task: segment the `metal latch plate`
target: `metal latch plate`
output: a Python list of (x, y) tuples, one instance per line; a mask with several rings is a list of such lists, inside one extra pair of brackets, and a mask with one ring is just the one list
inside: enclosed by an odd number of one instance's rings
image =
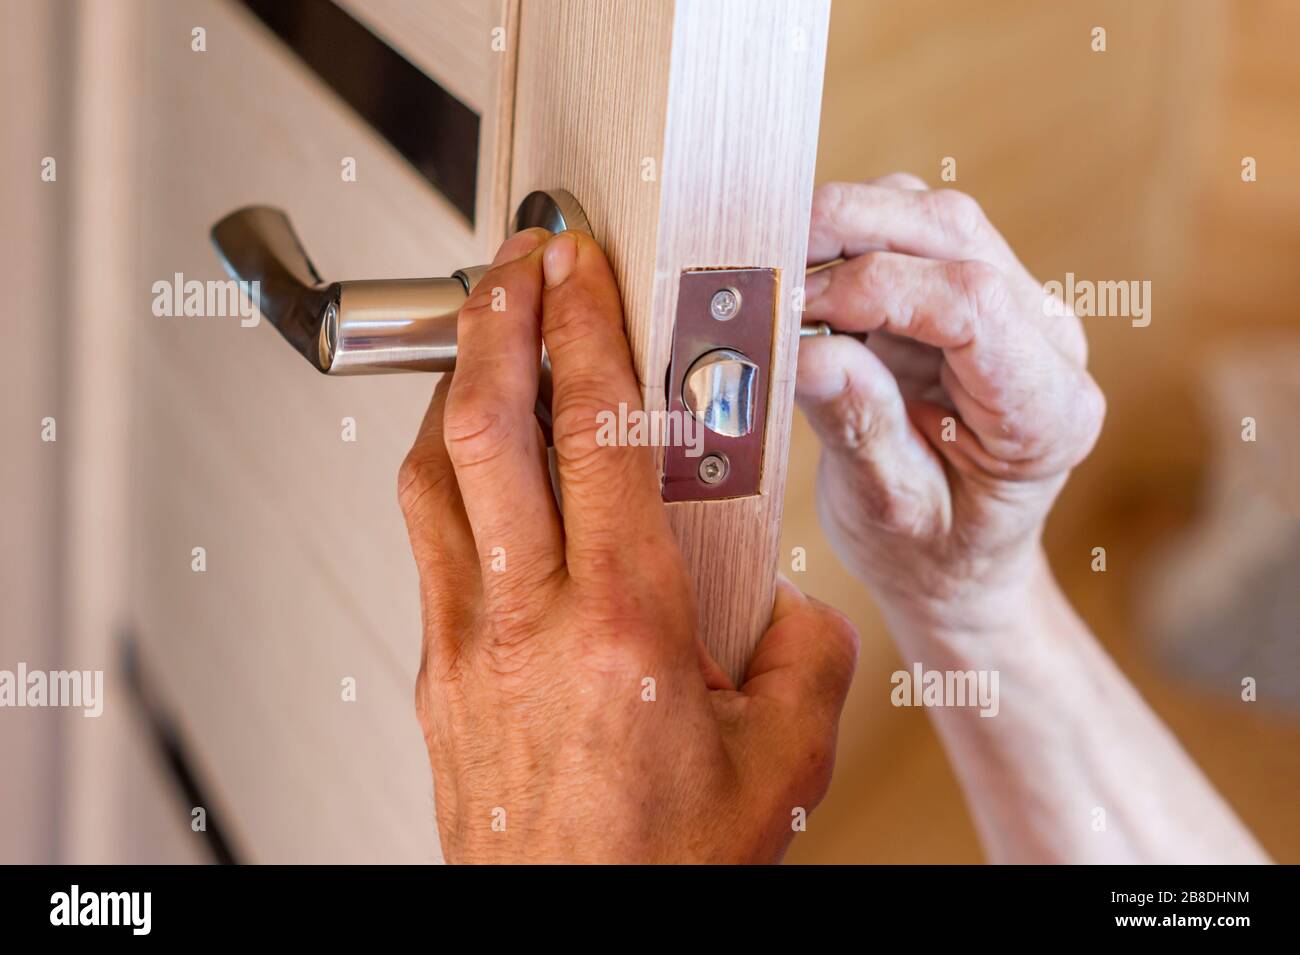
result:
[[(665, 502), (718, 500), (759, 494), (762, 471), (778, 281), (775, 269), (745, 268), (688, 270), (681, 274), (672, 353), (668, 369), (666, 405), (670, 421), (675, 418), (684, 424), (679, 434), (692, 440), (671, 441), (664, 450), (662, 495)], [(712, 431), (692, 416), (683, 399), (683, 383), (688, 370), (700, 357), (719, 348), (741, 353), (757, 366), (751, 431), (735, 438)], [(723, 294), (715, 306), (715, 297), (729, 290), (735, 298)]]

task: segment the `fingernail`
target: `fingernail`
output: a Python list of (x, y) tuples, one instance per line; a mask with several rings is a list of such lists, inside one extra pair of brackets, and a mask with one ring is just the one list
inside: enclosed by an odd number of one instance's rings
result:
[(576, 262), (577, 244), (573, 235), (566, 233), (561, 233), (550, 240), (543, 254), (543, 269), (546, 288), (552, 288), (563, 283), (570, 275)]
[(546, 236), (540, 230), (529, 229), (511, 236), (500, 246), (490, 266), (497, 266), (517, 259), (529, 253), (539, 246)]
[(823, 269), (805, 276), (804, 297), (805, 303), (810, 302), (824, 292), (831, 282), (831, 277), (828, 269)]

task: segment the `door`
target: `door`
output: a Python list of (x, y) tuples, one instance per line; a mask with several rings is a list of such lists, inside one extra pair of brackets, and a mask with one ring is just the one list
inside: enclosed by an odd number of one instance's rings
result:
[[(183, 751), (198, 792), (238, 858), (259, 862), (418, 862), (438, 859), (430, 776), (412, 701), (420, 628), (416, 579), (395, 497), (396, 473), (432, 391), (432, 375), (321, 376), (256, 315), (185, 315), (186, 284), (223, 278), (207, 234), (212, 224), (235, 208), (259, 202), (287, 210), (322, 276), (353, 279), (441, 276), (490, 258), (519, 202), (532, 190), (565, 189), (577, 198), (612, 262), (626, 301), (627, 329), (649, 409), (670, 407), (680, 391), (684, 353), (674, 354), (680, 316), (697, 307), (713, 275), (739, 275), (766, 297), (748, 343), (763, 371), (756, 390), (763, 423), (746, 448), (755, 455), (738, 494), (680, 493), (666, 506), (697, 583), (703, 634), (722, 664), (738, 677), (771, 611), (828, 7), (808, 0), (522, 0), (288, 0), (143, 0), (96, 13), (118, 45), (112, 135), (100, 160), (100, 187), (128, 197), (82, 242), (129, 330), (83, 357), (121, 398), (124, 437), (99, 507), (123, 538), (113, 571), (124, 595), (116, 602), (88, 566), (78, 581), (127, 632), (140, 684)], [(81, 400), (87, 422), (111, 414), (89, 394)]]

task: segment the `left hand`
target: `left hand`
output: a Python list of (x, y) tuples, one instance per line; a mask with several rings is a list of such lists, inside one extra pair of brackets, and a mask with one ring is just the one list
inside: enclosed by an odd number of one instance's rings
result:
[(824, 184), (814, 195), (808, 264), (837, 263), (806, 277), (806, 319), (827, 321), (838, 330), (871, 333), (866, 346), (842, 334), (802, 341), (795, 397), (822, 441), (817, 500), (823, 525), (842, 560), (871, 588), (895, 631), (1000, 633), (1051, 582), (1040, 541), (1044, 520), (1070, 472), (1092, 449), (1104, 419), (1105, 399), (1086, 369), (1087, 348), (1080, 319), (1048, 297), (971, 197), (951, 190), (930, 191), (917, 177), (898, 173), (866, 184)]
[[(757, 648), (744, 685), (737, 691), (699, 642), (694, 589), (665, 515), (651, 447), (604, 446), (598, 439), (598, 412), (642, 408), (615, 282), (602, 252), (589, 237), (529, 230), (507, 241), (459, 314), (457, 372), (440, 381), (418, 437), (401, 469), (399, 493), (421, 582), (425, 639), (415, 698), (435, 779), (438, 828), (447, 861), (775, 861), (786, 851), (799, 811), (810, 812), (828, 787), (837, 725), (856, 657), (856, 634), (842, 617), (781, 584), (771, 627)], [(554, 440), (564, 513), (552, 494), (545, 443), (533, 413), (543, 338), (552, 361)]]

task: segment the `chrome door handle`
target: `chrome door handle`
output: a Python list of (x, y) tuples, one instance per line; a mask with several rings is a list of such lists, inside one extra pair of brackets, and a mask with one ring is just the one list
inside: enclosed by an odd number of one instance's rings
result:
[[(454, 370), (457, 312), (487, 267), (474, 266), (456, 271), (451, 277), (325, 282), (312, 265), (286, 214), (270, 206), (251, 206), (234, 211), (212, 226), (211, 238), (229, 276), (257, 291), (255, 304), (280, 334), (319, 371), (333, 376), (393, 372), (444, 372)], [(571, 194), (561, 190), (529, 193), (517, 209), (512, 232), (538, 226), (556, 233), (568, 229), (591, 233), (585, 214)], [(543, 398), (549, 397), (549, 365), (543, 354)]]

